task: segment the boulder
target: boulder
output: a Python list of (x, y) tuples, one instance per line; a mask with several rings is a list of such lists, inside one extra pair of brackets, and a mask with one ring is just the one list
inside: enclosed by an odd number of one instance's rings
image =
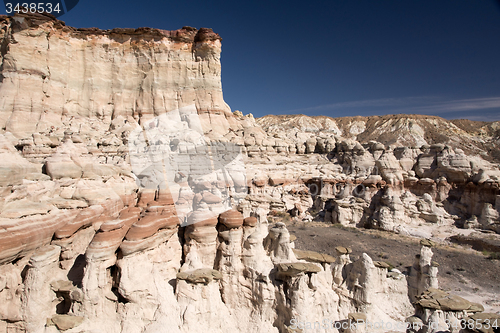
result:
[(51, 320), (56, 326), (59, 330), (64, 331), (68, 330), (80, 325), (84, 320), (84, 317), (83, 317), (72, 315), (59, 314), (52, 317)]
[(472, 303), (465, 299), (461, 297), (439, 289), (434, 288), (430, 288), (417, 298), (420, 298), (416, 303), (425, 308), (434, 309), (438, 310), (458, 312), (468, 310), (472, 308), (474, 310), (479, 308), (478, 304)]
[(318, 265), (313, 263), (308, 263), (296, 262), (294, 263), (280, 263), (276, 265), (278, 270), (277, 277), (279, 279), (283, 279), (289, 277), (295, 277), (301, 274), (306, 273), (317, 273), (321, 271), (321, 269)]
[(298, 260), (305, 260), (310, 262), (323, 263), (331, 263), (335, 262), (336, 258), (331, 256), (327, 254), (319, 253), (314, 251), (310, 251), (295, 249), (293, 249), (293, 251)]
[(380, 268), (390, 269), (393, 267), (390, 264), (382, 261), (373, 261), (374, 266)]
[(431, 248), (436, 246), (436, 243), (429, 239), (423, 239), (421, 240), (420, 241), (420, 245), (424, 246), (429, 247)]
[(441, 309), (444, 311), (459, 311), (468, 310), (471, 306), (472, 304), (467, 300), (461, 297), (456, 295), (451, 294), (444, 297), (436, 299), (440, 305)]
[(181, 280), (185, 280), (191, 283), (196, 284), (201, 283), (206, 285), (215, 280), (221, 280), (222, 276), (221, 272), (213, 269), (198, 269), (190, 271), (177, 273), (177, 279)]
[(338, 254), (342, 255), (343, 254), (348, 254), (352, 253), (352, 250), (349, 248), (347, 248), (342, 246), (338, 246), (334, 249), (336, 250)]

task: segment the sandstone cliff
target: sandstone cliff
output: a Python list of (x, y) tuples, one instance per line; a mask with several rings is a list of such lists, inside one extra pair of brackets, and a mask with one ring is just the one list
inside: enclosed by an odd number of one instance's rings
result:
[(198, 30), (188, 27), (175, 31), (167, 31), (149, 28), (100, 30), (71, 28), (48, 16), (16, 15), (16, 17), (2, 19), (1, 49), (2, 85), (0, 126), (20, 138), (55, 127), (61, 126), (65, 118), (78, 117), (95, 117), (108, 126), (116, 116), (129, 117), (143, 123), (157, 115), (195, 103), (198, 111), (222, 115), (230, 111), (223, 100), (220, 78), (221, 37), (209, 29)]

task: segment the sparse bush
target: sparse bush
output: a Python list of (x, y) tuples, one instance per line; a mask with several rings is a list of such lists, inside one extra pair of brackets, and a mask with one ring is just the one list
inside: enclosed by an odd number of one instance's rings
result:
[[(280, 222), (288, 223), (292, 221), (292, 219), (289, 213), (281, 211), (273, 210), (268, 214), (271, 216), (280, 220)], [(269, 220), (269, 217), (268, 218)]]
[(481, 252), (485, 257), (486, 255), (487, 259), (494, 260), (500, 260), (500, 252), (491, 252), (487, 250), (482, 250)]
[(362, 233), (362, 231), (356, 227), (354, 226), (345, 226), (339, 223), (334, 223), (329, 226), (340, 229), (347, 231), (350, 231), (354, 233)]
[(311, 216), (315, 217), (319, 214), (319, 210), (312, 208), (311, 207), (308, 211), (308, 212)]
[(493, 252), (489, 254), (488, 259), (493, 260), (500, 260), (500, 252)]

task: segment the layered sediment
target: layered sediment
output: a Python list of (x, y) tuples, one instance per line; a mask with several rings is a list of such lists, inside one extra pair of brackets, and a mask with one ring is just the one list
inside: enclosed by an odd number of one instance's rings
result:
[[(498, 146), (497, 123), (485, 124), (477, 131), (433, 117), (400, 116), (378, 120), (289, 117), (277, 121), (231, 111), (222, 98), (220, 75), (221, 37), (211, 30), (186, 27), (175, 31), (152, 29), (75, 29), (46, 15), (19, 15), (1, 18), (0, 167), (0, 332), (159, 332), (168, 327), (168, 332), (289, 332), (298, 323), (341, 323), (356, 319), (397, 322), (408, 318), (425, 326), (424, 333), (445, 330), (446, 319), (460, 320), (482, 311), (480, 306), (439, 291), (430, 243), (424, 243), (419, 257), (408, 272), (400, 272), (366, 255), (352, 259), (348, 248), (339, 248), (337, 256), (296, 250), (284, 222), (318, 220), (350, 226), (373, 228), (438, 240), (430, 231), (439, 227), (477, 229), (500, 233), (499, 173), (494, 154), (470, 154), (471, 150)], [(457, 136), (445, 142), (427, 124), (438, 126)], [(329, 325), (313, 331), (332, 331)]]

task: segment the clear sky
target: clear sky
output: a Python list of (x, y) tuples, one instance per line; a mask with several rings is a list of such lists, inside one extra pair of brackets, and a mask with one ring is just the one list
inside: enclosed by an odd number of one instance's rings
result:
[(81, 0), (73, 10), (59, 18), (71, 26), (110, 29), (116, 27), (151, 27), (172, 30), (187, 26), (212, 28), (223, 37), (222, 74), (224, 97), (232, 109), (260, 116), (268, 114), (290, 114), (325, 115), (333, 117), (401, 113), (433, 114), (448, 118), (466, 118), (474, 120), (500, 120), (500, 0), (403, 0), (257, 1), (179, 1)]

